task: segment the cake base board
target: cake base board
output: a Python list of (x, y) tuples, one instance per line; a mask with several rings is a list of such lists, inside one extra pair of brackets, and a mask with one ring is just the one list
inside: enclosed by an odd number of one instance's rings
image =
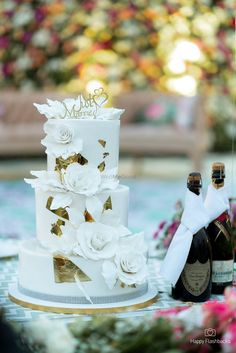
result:
[(133, 311), (147, 307), (155, 303), (159, 298), (157, 289), (149, 285), (148, 291), (144, 295), (134, 299), (115, 303), (103, 304), (77, 304), (59, 303), (41, 300), (36, 299), (25, 295), (19, 292), (17, 284), (13, 284), (9, 286), (9, 291), (8, 295), (10, 300), (15, 303), (29, 309), (50, 312), (66, 314), (75, 314), (90, 315), (94, 315), (102, 313), (116, 313), (120, 312)]

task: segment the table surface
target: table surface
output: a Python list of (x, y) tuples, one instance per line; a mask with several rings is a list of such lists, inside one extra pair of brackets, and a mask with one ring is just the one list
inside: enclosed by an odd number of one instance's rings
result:
[[(0, 307), (4, 309), (6, 319), (12, 321), (27, 322), (44, 317), (52, 319), (61, 319), (71, 321), (79, 315), (64, 314), (60, 314), (38, 311), (25, 308), (18, 305), (10, 301), (8, 297), (8, 285), (17, 282), (18, 260), (19, 259), (16, 257), (2, 259), (0, 261)], [(149, 279), (152, 285), (156, 286), (159, 292), (159, 298), (156, 303), (146, 308), (135, 311), (123, 312), (125, 313), (111, 314), (122, 318), (129, 317), (139, 317), (145, 315), (152, 315), (156, 310), (179, 306), (189, 306), (194, 304), (192, 303), (183, 303), (183, 302), (174, 300), (169, 294), (170, 290), (170, 285), (159, 275), (160, 261), (154, 258), (150, 258), (148, 262), (149, 270)], [(212, 296), (213, 299), (223, 300), (223, 296)], [(83, 315), (84, 319), (89, 319), (89, 315)]]

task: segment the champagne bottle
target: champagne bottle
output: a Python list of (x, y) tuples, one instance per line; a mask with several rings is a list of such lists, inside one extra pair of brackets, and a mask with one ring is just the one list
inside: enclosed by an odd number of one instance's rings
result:
[[(227, 286), (232, 285), (233, 276), (234, 254), (234, 249), (233, 242), (234, 242), (232, 229), (229, 215), (227, 210), (226, 210), (221, 214), (214, 220), (210, 223), (207, 229), (212, 248), (212, 293), (217, 294), (222, 294)], [(218, 190), (224, 187), (225, 171), (225, 167), (223, 163), (214, 163), (212, 167), (212, 185), (214, 189)]]
[[(172, 290), (172, 294), (175, 299), (179, 299), (183, 301), (202, 302), (209, 299), (211, 292), (211, 278), (212, 272), (211, 249), (210, 243), (205, 228), (202, 228), (194, 234), (186, 263), (178, 280)], [(187, 185), (188, 189), (196, 195), (200, 195), (202, 186), (201, 175), (200, 173), (190, 173), (188, 178)]]

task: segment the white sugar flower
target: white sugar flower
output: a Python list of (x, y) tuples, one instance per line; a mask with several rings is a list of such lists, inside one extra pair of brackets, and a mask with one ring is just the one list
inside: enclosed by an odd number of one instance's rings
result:
[(146, 258), (143, 251), (139, 251), (135, 248), (119, 247), (119, 249), (117, 252), (113, 261), (108, 260), (104, 261), (103, 266), (102, 274), (108, 287), (112, 289), (117, 281), (118, 280), (127, 285), (137, 285), (141, 284), (145, 282), (147, 278), (147, 269)]
[(46, 192), (49, 191), (65, 192), (65, 191), (61, 182), (60, 177), (58, 173), (54, 171), (32, 171), (31, 174), (37, 178), (33, 179), (24, 179), (26, 183), (30, 184), (33, 188), (38, 188)]
[(65, 159), (74, 154), (81, 152), (83, 147), (83, 140), (76, 136), (73, 128), (65, 123), (59, 123), (55, 124), (51, 122), (47, 122), (44, 127), (44, 129), (47, 135), (41, 142), (47, 148), (46, 153), (54, 155), (56, 157), (60, 156)]
[(95, 260), (112, 258), (115, 254), (117, 250), (119, 237), (117, 230), (113, 227), (96, 222), (86, 222), (81, 224), (77, 232), (77, 239), (78, 243), (74, 250), (75, 253), (87, 259)]
[(56, 100), (55, 101), (48, 99), (47, 98), (47, 103), (49, 104), (38, 104), (34, 103), (34, 105), (40, 113), (44, 115), (49, 119), (62, 119), (65, 117), (66, 113), (66, 109), (65, 105), (61, 102)]
[(101, 176), (99, 171), (97, 168), (86, 165), (81, 165), (77, 163), (73, 163), (68, 166), (66, 170), (63, 171), (63, 180), (64, 186), (67, 190), (72, 191), (76, 193), (83, 194), (88, 196), (93, 195), (98, 191), (101, 181)]
[(121, 224), (120, 218), (118, 214), (112, 210), (111, 209), (105, 210), (103, 208), (103, 204), (99, 199), (98, 197), (94, 196), (90, 197), (88, 197), (87, 196), (85, 206), (86, 204), (86, 209), (92, 217), (95, 222), (99, 222), (110, 226), (116, 228), (117, 231), (119, 235), (119, 237), (123, 237), (128, 235), (131, 234), (131, 233), (128, 228)]

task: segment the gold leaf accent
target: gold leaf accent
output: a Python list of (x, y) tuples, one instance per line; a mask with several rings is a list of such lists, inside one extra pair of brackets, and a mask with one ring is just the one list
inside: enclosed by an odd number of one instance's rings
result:
[(108, 155), (109, 157), (109, 152), (104, 152), (103, 155), (103, 159), (105, 159)]
[(65, 159), (60, 156), (61, 157), (56, 158), (56, 162), (55, 171), (61, 172), (62, 169), (66, 169), (70, 164), (75, 163), (79, 163), (80, 165), (84, 165), (88, 163), (88, 160), (79, 153), (80, 154), (76, 154)]
[(52, 223), (51, 233), (59, 237), (60, 237), (64, 234), (63, 233), (61, 229), (61, 226), (64, 226), (65, 224), (66, 223), (62, 220), (58, 219), (56, 223)]
[(109, 210), (112, 210), (112, 203), (111, 196), (109, 196), (105, 202), (103, 206), (103, 211), (111, 209)]
[(91, 214), (86, 210), (84, 212), (85, 221), (88, 222), (94, 222), (94, 220)]
[(88, 161), (85, 157), (80, 154), (77, 154), (78, 160), (77, 161), (80, 165), (84, 165), (88, 163)]
[(230, 235), (224, 226), (220, 222), (216, 220), (217, 221), (214, 221), (215, 226), (219, 229), (219, 231), (215, 239), (215, 241), (216, 241), (220, 234), (223, 233), (223, 234), (226, 238), (228, 242), (230, 239)]
[(67, 220), (69, 220), (69, 215), (66, 209), (61, 207), (57, 209), (51, 209), (52, 202), (54, 197), (50, 196), (47, 201), (46, 208), (50, 211), (58, 216)]
[(131, 284), (133, 285), (128, 285), (129, 288), (136, 288), (137, 287), (136, 284)]
[(102, 146), (104, 149), (106, 145), (106, 141), (101, 139), (98, 140), (98, 141)]
[(80, 269), (80, 268), (67, 258), (63, 256), (62, 256), (57, 255), (53, 257), (54, 271), (54, 279), (56, 283), (66, 283), (75, 282), (75, 274), (78, 276), (80, 281), (83, 282), (88, 282), (92, 280)]
[(100, 172), (103, 172), (105, 169), (105, 162), (104, 161), (102, 162), (98, 165), (98, 170), (99, 168)]

